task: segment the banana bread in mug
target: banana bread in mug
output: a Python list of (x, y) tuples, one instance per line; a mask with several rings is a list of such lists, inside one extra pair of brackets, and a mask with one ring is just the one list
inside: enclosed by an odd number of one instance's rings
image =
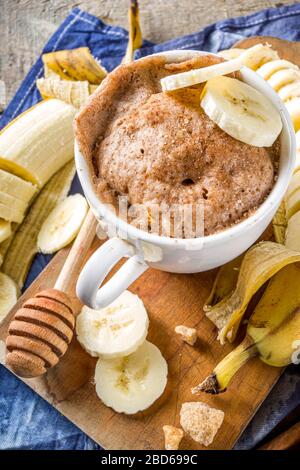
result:
[[(108, 75), (83, 109), (78, 114), (75, 121), (75, 133), (80, 150), (88, 163), (92, 180), (101, 202), (112, 204), (118, 209), (119, 196), (126, 197), (129, 205), (141, 205), (148, 209), (150, 226), (152, 207), (160, 207), (163, 214), (168, 207), (190, 205), (193, 215), (192, 224), (196, 223), (196, 207), (203, 206), (203, 224), (204, 235), (210, 235), (227, 228), (253, 213), (269, 194), (275, 182), (280, 152), (279, 138), (271, 147), (256, 147), (237, 140), (226, 133), (211, 120), (200, 107), (200, 100), (203, 84), (170, 92), (162, 92), (160, 81), (165, 76), (215, 64), (224, 60), (209, 54), (179, 63), (169, 63), (161, 56), (150, 56), (129, 64), (122, 65)], [(131, 211), (130, 223), (142, 228), (139, 212)], [(163, 235), (163, 221), (155, 231)], [(237, 72), (230, 76), (241, 78)], [(174, 229), (172, 225), (170, 236), (174, 236)]]

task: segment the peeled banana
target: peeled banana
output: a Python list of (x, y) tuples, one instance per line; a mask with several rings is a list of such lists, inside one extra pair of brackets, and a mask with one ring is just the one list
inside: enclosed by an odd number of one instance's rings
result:
[(98, 356), (110, 358), (127, 356), (135, 351), (145, 341), (148, 331), (149, 321), (147, 313), (143, 303), (139, 297), (128, 291), (124, 291), (114, 302), (107, 307), (98, 310), (94, 310), (84, 306), (76, 322), (76, 331), (78, 340), (85, 350), (93, 356)]
[(40, 251), (45, 254), (50, 254), (55, 252), (66, 246), (75, 239), (86, 216), (88, 209), (88, 204), (85, 198), (80, 194), (76, 194), (69, 196), (57, 205), (50, 213), (44, 222), (38, 235), (37, 244)]
[(50, 99), (41, 102), (23, 113), (2, 130), (0, 134), (0, 168), (16, 175), (41, 187), (50, 179), (53, 174), (67, 163), (73, 156), (74, 139), (72, 125), (73, 119), (76, 112), (76, 108), (57, 99)]
[(160, 351), (155, 345), (145, 340), (142, 345), (134, 352), (128, 356), (108, 359), (100, 357), (97, 362), (95, 373), (96, 392), (100, 399), (108, 406), (120, 413), (133, 414), (146, 409), (150, 407), (163, 393), (167, 383), (168, 368), (167, 364)]
[(245, 83), (241, 81), (230, 77), (221, 76), (207, 81), (201, 96), (201, 105), (208, 117), (213, 121), (225, 132), (236, 139), (253, 146), (264, 147), (271, 146), (279, 135), (282, 129), (282, 122), (279, 113), (270, 101), (260, 92)]
[(21, 290), (24, 283), (33, 258), (37, 251), (37, 236), (44, 221), (57, 203), (65, 198), (71, 185), (75, 172), (74, 162), (70, 162), (63, 168), (53, 176), (37, 197), (31, 207), (23, 222), (18, 228), (12, 240), (6, 253), (2, 267), (3, 272), (10, 276)]
[(16, 285), (12, 279), (4, 273), (0, 272), (0, 324), (4, 320), (6, 316), (9, 312), (16, 302), (19, 295), (19, 292)]
[(252, 357), (257, 356), (268, 365), (282, 367), (290, 364), (293, 360), (295, 341), (300, 339), (300, 263), (296, 263), (285, 266), (271, 280), (266, 290), (248, 322), (246, 339), (217, 365), (210, 376), (191, 391), (196, 394), (202, 391), (215, 394), (225, 391), (230, 381), (239, 368)]

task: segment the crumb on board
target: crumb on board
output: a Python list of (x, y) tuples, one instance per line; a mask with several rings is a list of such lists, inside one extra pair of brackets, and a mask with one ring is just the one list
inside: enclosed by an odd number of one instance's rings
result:
[(197, 442), (205, 446), (209, 446), (213, 441), (224, 420), (224, 412), (220, 410), (211, 407), (205, 403), (199, 402), (188, 402), (182, 404), (180, 415), (180, 423), (184, 431), (189, 435)]
[(190, 328), (183, 325), (179, 325), (175, 327), (175, 332), (181, 336), (183, 341), (193, 346), (196, 343), (197, 339), (197, 332), (195, 328)]
[(164, 427), (163, 425), (163, 430), (165, 437), (165, 449), (168, 450), (178, 450), (179, 446), (184, 434), (182, 429), (169, 425), (165, 425)]

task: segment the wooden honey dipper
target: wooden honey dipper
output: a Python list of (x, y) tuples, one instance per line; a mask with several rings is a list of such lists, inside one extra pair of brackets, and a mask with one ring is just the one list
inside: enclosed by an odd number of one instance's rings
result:
[(85, 256), (90, 247), (95, 235), (97, 224), (95, 217), (90, 209), (72, 247), (56, 282), (54, 288), (41, 291), (32, 298), (25, 301), (21, 308), (17, 310), (9, 326), (6, 341), (7, 352), (6, 363), (18, 376), (30, 378), (42, 375), (50, 368), (56, 365), (60, 359), (65, 353), (72, 339), (75, 325), (75, 310), (70, 293), (74, 280), (78, 274)]

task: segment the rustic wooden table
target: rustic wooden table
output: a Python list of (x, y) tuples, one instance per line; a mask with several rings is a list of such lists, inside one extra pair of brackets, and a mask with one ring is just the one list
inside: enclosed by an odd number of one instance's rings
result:
[[(127, 11), (129, 0), (90, 0), (86, 1), (62, 0), (0, 0), (0, 29), (1, 33), (0, 50), (0, 80), (2, 80), (2, 90), (0, 100), (0, 107), (4, 108), (40, 52), (42, 47), (47, 40), (67, 14), (71, 8), (77, 6), (99, 17), (108, 23), (127, 27)], [(272, 7), (292, 3), (288, 0), (279, 1), (273, 0), (212, 0), (154, 0), (140, 0), (142, 27), (144, 37), (155, 42), (161, 42), (180, 35), (191, 33), (210, 23), (229, 17), (248, 14), (264, 8)], [(5, 94), (3, 90), (3, 80), (5, 84)]]

